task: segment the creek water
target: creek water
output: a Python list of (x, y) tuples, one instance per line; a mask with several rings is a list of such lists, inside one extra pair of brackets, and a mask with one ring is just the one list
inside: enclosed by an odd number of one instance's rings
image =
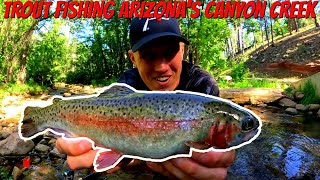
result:
[(237, 150), (236, 160), (228, 172), (228, 179), (320, 179), (320, 118), (313, 116), (290, 116), (285, 114), (282, 110), (275, 107), (266, 107), (262, 108), (256, 107), (247, 107), (257, 114), (262, 119), (263, 123), (262, 131), (259, 137), (252, 143)]

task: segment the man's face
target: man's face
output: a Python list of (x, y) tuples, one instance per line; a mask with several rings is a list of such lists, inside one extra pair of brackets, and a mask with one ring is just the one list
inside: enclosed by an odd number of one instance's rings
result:
[(129, 51), (130, 58), (138, 70), (140, 75), (142, 79), (146, 85), (150, 90), (174, 90), (178, 85), (180, 81), (180, 76), (182, 69), (182, 63), (184, 51), (184, 45), (178, 41), (174, 39), (159, 39), (150, 42), (142, 47), (136, 52)]

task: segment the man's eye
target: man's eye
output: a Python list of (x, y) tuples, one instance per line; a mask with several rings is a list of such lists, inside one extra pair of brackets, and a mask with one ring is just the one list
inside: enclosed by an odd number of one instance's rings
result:
[(151, 60), (155, 58), (155, 57), (154, 53), (145, 53), (142, 55), (142, 59), (149, 60)]
[(174, 57), (176, 53), (177, 52), (173, 49), (169, 49), (165, 51), (164, 56), (165, 58), (169, 58), (170, 59)]

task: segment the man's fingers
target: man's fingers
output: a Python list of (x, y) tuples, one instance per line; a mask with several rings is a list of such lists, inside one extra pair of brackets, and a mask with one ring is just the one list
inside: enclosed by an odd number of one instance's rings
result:
[(190, 158), (178, 158), (176, 159), (170, 160), (176, 169), (177, 169), (181, 172), (175, 173), (177, 172), (171, 172), (170, 170), (171, 173), (177, 175), (182, 174), (185, 176), (177, 176), (178, 178), (187, 179), (186, 177), (194, 179), (225, 179), (227, 174), (227, 169), (225, 168), (211, 168), (205, 167), (199, 164), (192, 159)]
[(173, 165), (174, 164), (170, 161), (166, 161), (162, 163), (166, 170), (177, 178), (179, 179), (188, 180), (192, 180), (192, 178), (183, 171), (179, 170), (181, 169)]
[(199, 163), (200, 164), (204, 165), (206, 167), (213, 168), (217, 167), (218, 168), (222, 167), (223, 168), (229, 167), (234, 162), (235, 156), (235, 152), (233, 149), (232, 151), (222, 152), (211, 152), (203, 153), (193, 152), (192, 157), (192, 159)]
[(164, 168), (163, 163), (149, 162), (146, 163), (149, 168), (154, 171), (166, 176), (171, 176), (172, 178), (172, 175)]
[(65, 140), (61, 138), (58, 138), (56, 142), (56, 148), (60, 151), (58, 152), (64, 153), (71, 156), (77, 156), (89, 151), (90, 150), (92, 149), (92, 146), (90, 142), (85, 140), (77, 141)]
[(73, 170), (85, 168), (91, 168), (93, 166), (93, 162), (97, 152), (97, 150), (90, 150), (80, 155), (74, 156), (67, 156), (67, 162), (70, 168)]

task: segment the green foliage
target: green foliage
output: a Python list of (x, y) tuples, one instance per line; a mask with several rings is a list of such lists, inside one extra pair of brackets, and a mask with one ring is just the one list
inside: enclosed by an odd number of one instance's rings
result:
[(230, 74), (230, 75), (235, 82), (241, 81), (246, 77), (248, 77), (249, 71), (249, 69), (244, 66), (244, 62), (238, 62), (240, 63), (235, 63), (233, 66), (233, 68)]
[(5, 180), (12, 180), (12, 176), (10, 175), (9, 174), (8, 168), (7, 170), (4, 166), (0, 166), (0, 179)]
[(275, 19), (273, 26), (273, 30), (275, 34), (275, 36), (280, 36), (280, 35), (282, 36), (287, 33), (288, 33), (288, 25), (286, 21), (284, 20), (286, 19)]
[(116, 77), (112, 77), (114, 78), (108, 79), (96, 80), (92, 80), (91, 83), (93, 86), (106, 86), (111, 84), (117, 82), (118, 78)]
[(54, 20), (53, 24), (50, 30), (46, 33), (42, 33), (33, 41), (35, 41), (30, 50), (29, 55), (27, 59), (27, 72), (28, 78), (33, 79), (35, 82), (43, 84), (49, 84), (60, 81), (65, 81), (66, 77), (66, 72), (68, 72), (72, 58), (73, 52), (73, 48), (72, 42), (69, 42), (68, 37), (60, 34), (60, 30), (63, 25), (63, 20)]
[(305, 105), (308, 104), (313, 104), (320, 103), (320, 98), (317, 94), (317, 92), (316, 88), (312, 83), (310, 80), (306, 82), (303, 87), (298, 90), (301, 91), (304, 93), (304, 96), (300, 103), (305, 104)]
[(25, 93), (27, 93), (31, 95), (35, 95), (43, 93), (46, 89), (46, 87), (45, 86), (41, 86), (31, 81), (28, 82), (24, 84), (18, 84), (12, 83), (0, 84), (0, 102), (5, 96), (14, 95), (21, 95)]
[[(230, 34), (230, 30), (227, 23), (227, 19), (209, 19), (204, 17), (203, 12), (200, 17), (195, 19), (189, 18), (180, 20), (182, 35), (187, 38), (190, 42), (189, 51), (189, 61), (197, 65), (201, 65), (202, 69), (214, 71), (218, 68), (215, 67), (225, 66), (226, 62), (225, 61), (226, 59), (223, 54), (226, 45), (225, 41)], [(189, 15), (192, 12), (188, 11)]]
[(219, 79), (218, 82), (220, 88), (279, 88), (283, 89), (287, 87), (287, 84), (277, 81), (273, 81), (262, 79), (244, 79), (240, 81), (236, 82)]

